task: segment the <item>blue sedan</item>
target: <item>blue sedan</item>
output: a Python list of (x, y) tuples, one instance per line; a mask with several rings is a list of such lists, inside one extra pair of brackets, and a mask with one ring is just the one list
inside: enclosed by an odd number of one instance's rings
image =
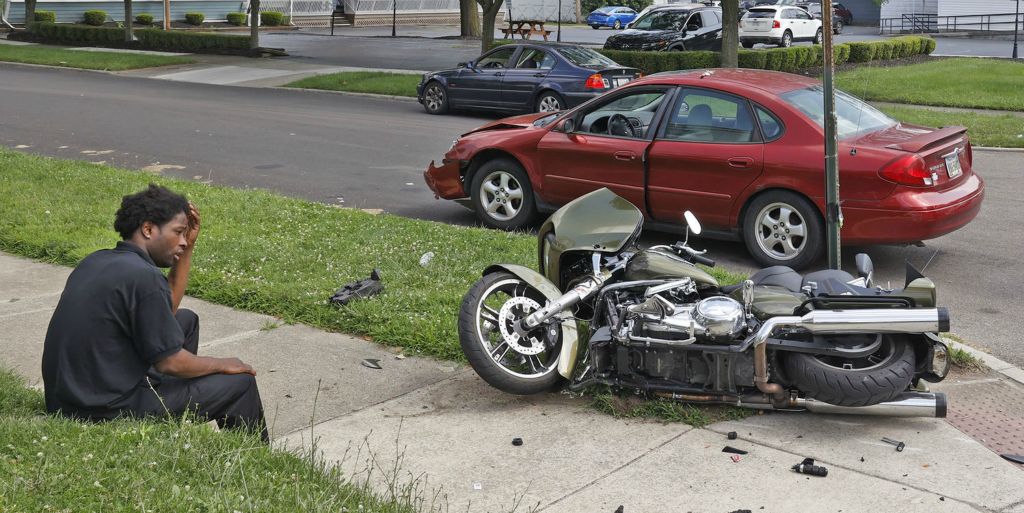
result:
[(637, 13), (632, 9), (628, 7), (614, 6), (606, 6), (595, 10), (588, 15), (586, 21), (592, 28), (597, 29), (601, 27), (611, 27), (615, 29), (621, 29), (637, 17)]
[(425, 73), (417, 87), (418, 100), (429, 114), (443, 114), (452, 109), (478, 109), (511, 112), (553, 112), (571, 108), (639, 77), (638, 69), (624, 67), (592, 49), (576, 45), (538, 42), (524, 42), (498, 46), (474, 60), (461, 64), (454, 69)]

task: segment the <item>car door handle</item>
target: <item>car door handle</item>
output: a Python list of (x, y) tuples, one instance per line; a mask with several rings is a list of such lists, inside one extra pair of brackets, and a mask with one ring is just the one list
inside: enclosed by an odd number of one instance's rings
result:
[(496, 72), (494, 76), (502, 76), (505, 74), (502, 72)]
[(616, 160), (628, 161), (632, 161), (636, 158), (636, 154), (631, 151), (620, 151), (613, 153)]
[(753, 163), (753, 159), (746, 157), (734, 157), (727, 160), (731, 167), (740, 168), (745, 168), (750, 167)]
[(532, 77), (541, 78), (545, 76), (545, 74), (543, 73), (536, 73), (532, 75), (534, 76)]

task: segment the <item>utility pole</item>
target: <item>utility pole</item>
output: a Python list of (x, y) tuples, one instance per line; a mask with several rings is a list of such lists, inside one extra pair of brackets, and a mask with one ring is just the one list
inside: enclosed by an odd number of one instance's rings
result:
[(822, 1), (823, 89), (825, 117), (824, 132), (825, 168), (826, 188), (825, 193), (826, 205), (826, 237), (828, 264), (830, 269), (841, 270), (840, 231), (842, 224), (839, 196), (839, 180), (837, 150), (837, 124), (835, 110), (833, 35), (832, 28), (833, 9), (831, 0)]
[(396, 38), (396, 30), (397, 8), (397, 0), (393, 0), (393, 8), (392, 27), (391, 36)]
[(562, 0), (559, 0), (558, 3), (557, 26), (557, 31), (556, 42), (562, 42), (561, 35), (561, 28), (562, 6)]
[(1013, 59), (1018, 59), (1018, 44), (1019, 20), (1020, 4), (1020, 0), (1016, 0), (1016, 6), (1014, 22), (1014, 40), (1012, 56)]

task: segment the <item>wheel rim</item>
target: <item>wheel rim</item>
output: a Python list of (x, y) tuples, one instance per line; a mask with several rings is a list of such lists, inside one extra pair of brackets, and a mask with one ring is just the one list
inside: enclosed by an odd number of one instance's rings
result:
[(821, 364), (835, 369), (849, 371), (864, 371), (876, 369), (880, 367), (888, 365), (893, 359), (897, 357), (895, 341), (888, 337), (884, 337), (881, 346), (877, 351), (865, 357), (852, 359), (833, 356), (813, 355), (813, 358), (821, 363)]
[(509, 172), (504, 170), (490, 172), (481, 183), (479, 193), (479, 201), (488, 216), (497, 221), (508, 221), (516, 217), (521, 211), (523, 207), (524, 193), (522, 184)]
[(425, 97), (425, 101), (428, 109), (432, 111), (436, 111), (440, 109), (444, 101), (444, 92), (438, 85), (431, 85), (427, 90)]
[(815, 39), (815, 43), (817, 44), (821, 44), (823, 36), (822, 31), (823, 30), (819, 29), (816, 34)]
[(799, 256), (806, 246), (806, 238), (808, 229), (805, 218), (791, 205), (777, 202), (767, 205), (757, 214), (755, 224), (756, 233), (754, 235), (762, 252), (777, 260), (792, 260)]
[(784, 34), (783, 38), (783, 42), (782, 46), (785, 47), (789, 47), (791, 44), (791, 35), (787, 34)]
[(508, 334), (512, 332), (512, 324), (541, 306), (543, 299), (535, 292), (533, 298), (527, 294), (533, 289), (520, 279), (505, 279), (494, 284), (484, 291), (475, 311), (477, 341), (502, 371), (519, 378), (532, 379), (542, 378), (555, 370), (558, 359), (560, 330), (536, 332), (531, 333), (529, 337), (509, 340)]
[(540, 112), (556, 112), (562, 110), (562, 107), (558, 98), (552, 95), (546, 95), (540, 99), (538, 110)]
[(621, 24), (619, 21), (615, 21), (614, 26), (615, 29), (619, 29), (621, 28)]

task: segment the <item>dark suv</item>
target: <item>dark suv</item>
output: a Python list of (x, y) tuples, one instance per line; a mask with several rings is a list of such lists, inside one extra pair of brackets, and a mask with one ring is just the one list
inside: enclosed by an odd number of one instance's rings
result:
[(721, 9), (716, 7), (698, 7), (691, 5), (684, 7), (671, 6), (653, 9), (630, 24), (629, 29), (607, 38), (604, 48), (614, 50), (678, 51), (689, 50), (709, 50), (720, 51), (722, 46), (722, 32)]

